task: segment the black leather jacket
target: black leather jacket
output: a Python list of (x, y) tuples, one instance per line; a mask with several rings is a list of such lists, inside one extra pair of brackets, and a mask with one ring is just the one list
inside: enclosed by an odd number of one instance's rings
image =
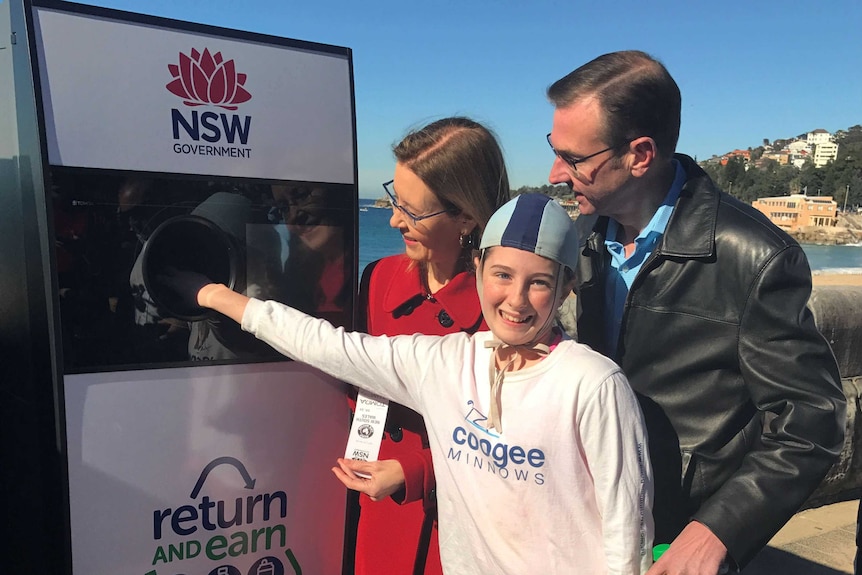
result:
[(744, 566), (800, 507), (829, 470), (843, 445), (845, 404), (836, 361), (806, 305), (811, 291), (811, 272), (802, 248), (758, 211), (720, 191), (690, 157), (677, 155), (688, 176), (661, 242), (637, 275), (627, 298), (617, 351), (604, 350), (604, 274), (609, 258), (603, 242), (608, 218), (580, 217), (582, 249), (577, 292), (579, 340), (617, 360), (640, 398), (647, 424), (655, 483), (656, 544), (670, 542), (692, 518), (705, 524), (724, 543), (737, 566)]

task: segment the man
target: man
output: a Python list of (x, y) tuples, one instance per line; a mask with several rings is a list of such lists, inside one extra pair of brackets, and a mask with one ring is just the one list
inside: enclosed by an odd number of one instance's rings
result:
[(842, 448), (845, 404), (835, 360), (806, 306), (811, 290), (810, 268), (799, 245), (754, 209), (720, 191), (690, 157), (674, 154), (679, 131), (681, 98), (678, 87), (662, 64), (640, 51), (605, 54), (570, 73), (547, 89), (555, 110), (549, 141), (556, 155), (549, 179), (552, 184), (568, 184), (580, 206), (581, 256), (578, 283), (578, 339), (618, 361), (638, 395), (646, 418), (655, 477), (655, 542), (672, 544), (647, 574), (714, 574), (743, 567), (798, 509), (823, 478)]

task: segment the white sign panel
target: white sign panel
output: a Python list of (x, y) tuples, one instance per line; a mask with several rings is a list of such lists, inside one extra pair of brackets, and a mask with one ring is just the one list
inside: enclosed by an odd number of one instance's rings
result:
[(34, 7), (34, 23), (46, 127), (49, 161), (51, 165), (112, 169), (354, 184), (354, 129), (350, 61), (345, 54), (248, 41)]
[(344, 385), (309, 367), (293, 362), (270, 364), (217, 366), (65, 376), (65, 387), (73, 573), (84, 575), (259, 575), (332, 574), (341, 572), (346, 490), (330, 471), (342, 451), (348, 416)]

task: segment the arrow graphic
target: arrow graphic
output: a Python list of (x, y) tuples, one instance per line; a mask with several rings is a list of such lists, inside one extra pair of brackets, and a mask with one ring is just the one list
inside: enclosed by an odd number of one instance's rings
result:
[(302, 575), (302, 571), (300, 566), (291, 548), (289, 548), (284, 552), (293, 568), (296, 575)]
[(253, 489), (255, 485), (255, 481), (250, 475), (242, 463), (236, 458), (226, 456), (217, 458), (205, 466), (190, 495), (192, 499), (196, 498), (202, 488), (205, 481), (209, 473), (216, 467), (223, 464), (228, 464), (234, 466), (239, 472), (245, 482), (245, 489)]

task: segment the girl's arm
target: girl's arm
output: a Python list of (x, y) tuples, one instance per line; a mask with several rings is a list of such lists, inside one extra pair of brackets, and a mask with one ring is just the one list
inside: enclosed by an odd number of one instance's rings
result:
[(170, 289), (190, 307), (195, 305), (214, 310), (241, 324), (243, 330), (251, 333), (286, 356), (317, 368), (337, 378), (398, 402), (420, 412), (417, 398), (421, 392), (420, 382), (426, 361), (422, 361), (439, 341), (439, 337), (412, 335), (399, 338), (373, 337), (358, 333), (348, 333), (324, 320), (310, 316), (283, 304), (272, 301), (265, 302), (247, 297), (194, 272), (172, 270), (158, 279), (165, 289)]
[(581, 438), (595, 486), (597, 505), (602, 518), (602, 531), (609, 572), (613, 575), (638, 575), (647, 571), (652, 562), (653, 528), (652, 503), (653, 493), (652, 476), (644, 421), (635, 395), (622, 372), (616, 371), (603, 382), (588, 401), (579, 421)]
[(423, 389), (421, 384), (427, 371), (433, 367), (428, 359), (431, 355), (441, 355), (439, 348), (447, 338), (417, 335), (388, 337), (349, 332), (326, 321), (303, 313), (278, 302), (252, 299), (245, 301), (218, 290), (210, 302), (235, 317), (242, 310), (242, 327), (283, 354), (321, 370), (336, 378), (397, 402), (425, 415), (421, 399)]
[(221, 284), (209, 284), (203, 286), (197, 293), (197, 303), (203, 307), (212, 309), (228, 317), (241, 324), (243, 315), (250, 298), (232, 290), (226, 286)]

